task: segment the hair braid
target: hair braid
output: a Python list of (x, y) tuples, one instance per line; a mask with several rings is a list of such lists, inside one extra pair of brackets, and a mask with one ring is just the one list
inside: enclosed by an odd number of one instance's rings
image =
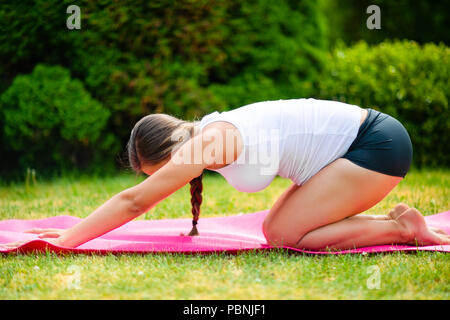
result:
[(193, 219), (192, 222), (193, 227), (189, 234), (189, 236), (194, 236), (199, 235), (196, 225), (197, 225), (200, 213), (200, 208), (202, 201), (202, 191), (203, 187), (202, 180), (203, 172), (201, 175), (195, 178), (190, 181), (190, 186), (192, 210)]

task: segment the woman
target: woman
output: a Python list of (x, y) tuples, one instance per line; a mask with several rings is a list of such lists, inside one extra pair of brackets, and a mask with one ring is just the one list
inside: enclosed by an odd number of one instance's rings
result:
[(294, 182), (279, 198), (271, 208), (262, 226), (267, 242), (274, 246), (284, 245), (293, 247), (318, 250), (325, 249), (342, 249), (395, 243), (421, 245), (450, 244), (450, 237), (441, 230), (428, 227), (419, 211), (400, 203), (386, 215), (358, 215), (381, 201), (404, 177), (409, 169), (412, 158), (412, 146), (407, 131), (399, 122), (390, 116), (377, 111), (339, 102), (313, 99), (292, 99), (255, 103), (222, 113), (216, 111), (195, 122), (184, 121), (165, 114), (152, 114), (141, 119), (132, 130), (128, 146), (130, 164), (135, 171), (145, 173), (150, 176), (139, 184), (115, 195), (80, 223), (67, 230), (43, 229), (29, 230), (45, 239), (63, 247), (76, 247), (126, 223), (142, 214), (189, 182), (191, 186), (193, 225), (190, 235), (198, 234), (196, 226), (200, 212), (203, 169), (218, 171), (239, 191), (255, 192), (266, 188), (277, 174)]

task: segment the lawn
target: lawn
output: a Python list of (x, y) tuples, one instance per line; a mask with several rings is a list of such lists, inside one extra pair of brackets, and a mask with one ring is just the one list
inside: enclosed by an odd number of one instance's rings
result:
[[(302, 254), (290, 254), (280, 250), (264, 253), (250, 252), (234, 255), (223, 254), (186, 256), (174, 254), (126, 255), (71, 255), (59, 256), (52, 253), (0, 256), (0, 299), (450, 299), (450, 254), (427, 252), (317, 256)], [(81, 177), (68, 177), (45, 182), (38, 180), (36, 185), (17, 184), (0, 186), (0, 219), (36, 219), (59, 215), (70, 215), (85, 217), (110, 197), (124, 189), (140, 182), (144, 178), (125, 173), (114, 177), (103, 178)], [(425, 215), (450, 209), (450, 170), (411, 171), (407, 176), (387, 198), (366, 213), (373, 214), (384, 214), (398, 202), (404, 202), (417, 208)], [(207, 173), (204, 178), (202, 217), (253, 212), (269, 208), (277, 198), (290, 184), (289, 180), (277, 177), (270, 186), (261, 192), (251, 194), (235, 191), (220, 175)], [(189, 186), (185, 186), (138, 219), (190, 218)]]

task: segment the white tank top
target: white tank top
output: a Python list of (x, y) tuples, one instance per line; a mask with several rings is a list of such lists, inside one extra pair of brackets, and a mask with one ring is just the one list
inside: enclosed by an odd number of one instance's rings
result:
[(210, 123), (217, 121), (225, 121), (231, 123), (237, 128), (243, 139), (243, 149), (235, 161), (219, 169), (208, 169), (220, 173), (235, 189), (245, 192), (255, 192), (265, 189), (277, 175), (290, 179), (298, 185), (303, 184), (325, 166), (344, 155), (356, 137), (360, 124), (361, 110), (359, 106), (333, 101), (313, 99), (309, 98), (259, 102), (247, 105), (228, 111), (220, 112), (216, 111), (204, 116), (199, 123), (200, 130)]

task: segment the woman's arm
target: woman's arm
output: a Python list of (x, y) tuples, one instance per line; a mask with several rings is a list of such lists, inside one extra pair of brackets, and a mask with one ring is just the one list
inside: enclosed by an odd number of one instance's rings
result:
[[(107, 201), (82, 221), (76, 225), (62, 232), (61, 236), (54, 241), (55, 244), (66, 247), (76, 247), (90, 240), (100, 236), (120, 226), (146, 212), (168, 196), (185, 185), (194, 178), (198, 176), (203, 172), (204, 168), (210, 164), (204, 161), (203, 157), (198, 155), (198, 153), (203, 154), (203, 149), (207, 146), (200, 133), (188, 141), (177, 150), (171, 160), (141, 183), (117, 194)], [(180, 160), (184, 154), (197, 154), (197, 156), (187, 157), (184, 162)]]

